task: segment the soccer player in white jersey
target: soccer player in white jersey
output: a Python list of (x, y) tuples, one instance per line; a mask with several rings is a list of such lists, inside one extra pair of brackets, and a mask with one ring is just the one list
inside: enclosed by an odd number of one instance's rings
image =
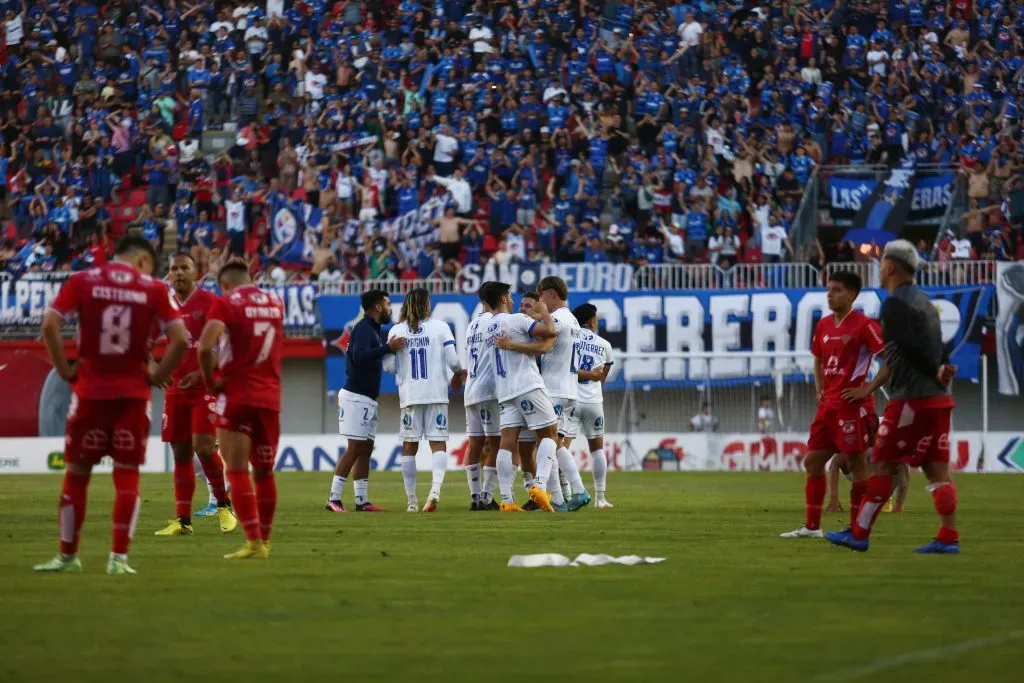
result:
[[(501, 345), (507, 349), (530, 354), (540, 355), (540, 368), (541, 374), (559, 420), (558, 430), (559, 442), (556, 454), (558, 469), (553, 471), (546, 483), (554, 505), (558, 510), (564, 506), (569, 511), (577, 511), (592, 501), (583, 483), (574, 457), (567, 447), (571, 442), (572, 426), (578, 389), (576, 361), (576, 338), (581, 332), (577, 321), (567, 306), (568, 290), (564, 280), (554, 275), (541, 279), (537, 289), (539, 302), (550, 312), (558, 334), (554, 340), (540, 340), (518, 344), (509, 339), (501, 340)], [(571, 497), (565, 501), (558, 480), (558, 470), (563, 471), (570, 485)]]
[(424, 289), (413, 289), (403, 301), (399, 322), (389, 331), (389, 338), (405, 338), (405, 348), (393, 357), (401, 408), (400, 437), (403, 443), (401, 466), (408, 501), (407, 512), (415, 512), (419, 509), (416, 493), (416, 455), (421, 440), (427, 439), (432, 453), (432, 484), (423, 512), (433, 512), (437, 509), (448, 462), (447, 443), (449, 433), (448, 416), (449, 372), (453, 390), (458, 391), (465, 376), (459, 361), (452, 332), (446, 323), (430, 318), (431, 311), (429, 293)]
[(607, 461), (603, 448), (603, 438), (605, 431), (602, 384), (606, 380), (613, 363), (611, 345), (597, 334), (597, 308), (589, 303), (577, 307), (572, 311), (582, 330), (577, 342), (577, 374), (579, 382), (578, 396), (570, 441), (580, 429), (587, 440), (591, 458), (595, 491), (595, 507), (599, 509), (612, 509), (613, 505), (606, 498)]
[(494, 357), (495, 388), (498, 401), (501, 433), (497, 464), (501, 502), (500, 509), (504, 512), (517, 512), (523, 510), (515, 502), (512, 489), (516, 469), (512, 457), (513, 449), (517, 448), (520, 429), (525, 428), (535, 432), (539, 442), (535, 458), (532, 451), (522, 459), (523, 476), (534, 475), (534, 482), (528, 491), (530, 498), (539, 508), (549, 512), (555, 511), (545, 485), (555, 465), (558, 419), (533, 356), (498, 347), (497, 340), (504, 338), (519, 343), (556, 338), (558, 333), (551, 315), (542, 303), (536, 303), (532, 317), (521, 313), (511, 314), (512, 303), (508, 284), (493, 283), (486, 295), (488, 305), (495, 314), (485, 330), (485, 344)]
[[(495, 388), (494, 363), (494, 352), (486, 345), (486, 331), (493, 317), (494, 311), (487, 302), (487, 294), (494, 283), (484, 282), (479, 291), (483, 312), (469, 323), (466, 334), (465, 357), (462, 362), (468, 373), (465, 385), (464, 398), (466, 412), (467, 434), (469, 443), (465, 469), (472, 499), (470, 510), (498, 510), (500, 505), (493, 499), (492, 493), (497, 477), (496, 458), (500, 443), (499, 414)], [(485, 444), (489, 447), (487, 460), (483, 465), (483, 476), (481, 485), (481, 460)]]

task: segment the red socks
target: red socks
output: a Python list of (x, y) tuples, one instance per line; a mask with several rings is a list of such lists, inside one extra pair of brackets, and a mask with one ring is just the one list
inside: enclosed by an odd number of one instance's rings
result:
[(90, 477), (66, 469), (59, 506), (60, 552), (66, 556), (74, 555), (78, 552), (79, 539), (86, 512), (87, 490)]
[(200, 457), (200, 461), (204, 474), (212, 489), (214, 496), (217, 500), (218, 504), (228, 501), (228, 496), (225, 485), (225, 465), (219, 453), (215, 451), (211, 458), (205, 459)]
[(853, 525), (853, 536), (858, 539), (868, 538), (871, 529), (881, 509), (890, 496), (892, 488), (892, 476), (885, 476), (873, 475), (868, 479), (862, 501)]
[(854, 527), (862, 500), (867, 488), (867, 481), (853, 481), (851, 486), (850, 495), (850, 525), (851, 529)]
[(260, 529), (260, 537), (265, 542), (269, 542), (277, 499), (277, 491), (274, 475), (271, 473), (254, 479)]
[(935, 509), (942, 519), (940, 529), (936, 536), (937, 540), (945, 544), (953, 543), (958, 541), (958, 531), (945, 518), (955, 514), (958, 498), (957, 490), (953, 482), (948, 482), (930, 487)]
[(115, 466), (113, 470), (113, 479), (115, 494), (113, 509), (113, 532), (112, 553), (126, 555), (134, 532), (142, 499), (138, 496), (140, 475), (137, 468), (127, 468)]
[(174, 468), (175, 514), (178, 518), (191, 518), (191, 511), (196, 485), (193, 460), (190, 456), (186, 461), (175, 461)]
[(827, 487), (826, 475), (808, 475), (805, 485), (805, 508), (806, 512), (805, 527), (810, 530), (815, 530), (820, 529), (820, 525), (822, 512), (822, 508)]
[(231, 500), (235, 514), (241, 523), (247, 540), (252, 541), (260, 540), (260, 523), (256, 500), (248, 469), (236, 471), (227, 471), (227, 478), (231, 486)]

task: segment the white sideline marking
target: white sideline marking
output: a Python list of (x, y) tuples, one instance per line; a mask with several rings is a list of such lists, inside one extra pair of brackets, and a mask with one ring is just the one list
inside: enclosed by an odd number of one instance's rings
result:
[(952, 659), (956, 656), (970, 651), (998, 645), (1014, 640), (1024, 638), (1024, 630), (1016, 630), (1001, 635), (975, 639), (928, 649), (909, 652), (891, 658), (879, 660), (865, 667), (847, 669), (817, 677), (817, 681), (850, 681), (889, 671), (908, 664), (928, 662), (939, 660)]

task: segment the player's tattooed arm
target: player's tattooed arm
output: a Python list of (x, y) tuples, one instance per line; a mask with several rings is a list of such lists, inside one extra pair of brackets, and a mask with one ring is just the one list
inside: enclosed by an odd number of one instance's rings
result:
[(215, 377), (216, 361), (216, 355), (214, 350), (218, 341), (225, 331), (226, 327), (221, 320), (209, 320), (202, 330), (197, 347), (197, 357), (201, 375), (208, 389), (215, 391), (220, 388)]
[(188, 350), (189, 336), (184, 324), (180, 319), (176, 319), (168, 325), (165, 332), (168, 339), (168, 343), (163, 356), (157, 368), (149, 372), (149, 381), (154, 386), (166, 387), (169, 382), (171, 374), (184, 358)]

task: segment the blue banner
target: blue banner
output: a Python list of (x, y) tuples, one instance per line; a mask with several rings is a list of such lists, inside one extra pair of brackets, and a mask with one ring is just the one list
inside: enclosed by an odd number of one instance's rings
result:
[[(0, 279), (0, 324), (38, 324), (70, 273), (62, 272), (45, 274), (26, 274), (19, 278)], [(261, 286), (264, 290), (276, 293), (285, 304), (285, 329), (311, 327), (317, 323), (317, 287), (313, 283), (281, 286)], [(211, 279), (206, 279), (199, 285), (205, 289), (216, 292), (216, 283)]]
[[(951, 173), (937, 175), (915, 177), (905, 222), (906, 225), (918, 225), (938, 223), (945, 213), (952, 198), (955, 176)], [(828, 181), (828, 185), (830, 214), (834, 223), (841, 227), (853, 226), (857, 215), (873, 196), (879, 182), (875, 179), (844, 176), (833, 176)], [(857, 225), (853, 227), (869, 227), (865, 225)]]
[[(659, 351), (679, 352), (678, 358), (666, 361), (639, 357), (614, 364), (606, 387), (622, 388), (626, 380), (657, 386), (698, 386), (708, 383), (747, 383), (772, 380), (774, 359), (738, 359), (725, 356), (729, 351), (765, 351), (788, 350), (809, 354), (814, 327), (827, 308), (824, 290), (731, 290), (727, 291), (656, 291), (571, 296), (570, 307), (587, 301), (598, 307), (599, 331), (618, 353), (642, 354)], [(925, 289), (939, 310), (944, 340), (961, 378), (977, 379), (980, 371), (980, 345), (982, 320), (990, 311), (993, 289), (992, 285)], [(345, 379), (345, 358), (352, 327), (361, 317), (358, 297), (326, 296), (319, 299), (328, 352), (326, 367), (328, 387), (334, 392), (343, 386)], [(478, 297), (459, 295), (436, 295), (432, 297), (433, 316), (451, 325), (461, 355), (466, 327), (479, 310)], [(855, 304), (869, 316), (877, 318), (887, 293), (883, 290), (864, 290)], [(813, 382), (811, 361), (799, 357), (800, 370), (789, 380)], [(686, 360), (687, 352), (710, 352), (721, 355), (710, 362)], [(396, 393), (394, 376), (385, 374), (381, 393)], [(393, 315), (399, 315), (401, 297), (392, 298)]]

